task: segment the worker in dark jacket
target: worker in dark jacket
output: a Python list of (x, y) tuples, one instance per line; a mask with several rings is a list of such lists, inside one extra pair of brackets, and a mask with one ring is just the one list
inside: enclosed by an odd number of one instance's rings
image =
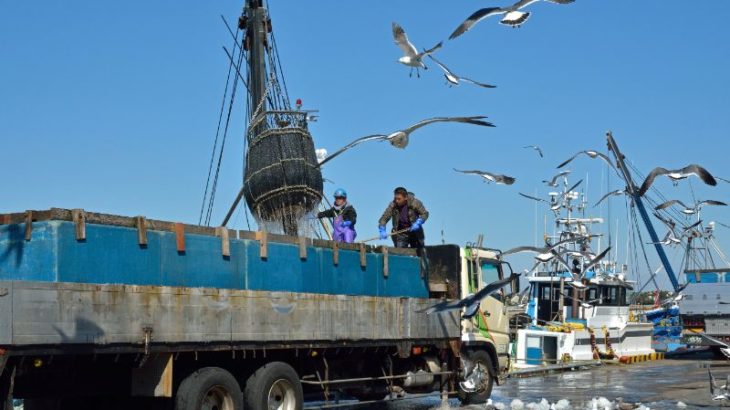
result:
[(344, 189), (340, 188), (334, 192), (334, 206), (328, 210), (317, 213), (317, 218), (323, 218), (327, 217), (332, 219), (333, 233), (333, 240), (338, 242), (353, 243), (356, 236), (355, 226), (357, 215), (353, 206), (347, 202), (347, 194)]
[(387, 239), (386, 226), (388, 220), (392, 220), (392, 226), (391, 233), (405, 230), (405, 232), (392, 235), (394, 246), (404, 248), (408, 247), (420, 249), (425, 246), (425, 236), (422, 226), (428, 218), (429, 214), (420, 200), (416, 199), (414, 195), (401, 186), (394, 190), (394, 199), (388, 206), (379, 220), (380, 239)]

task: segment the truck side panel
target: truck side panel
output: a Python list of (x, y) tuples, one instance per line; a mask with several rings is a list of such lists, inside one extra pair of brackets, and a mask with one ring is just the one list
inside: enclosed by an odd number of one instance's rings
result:
[(214, 342), (239, 343), (283, 343), (301, 341), (414, 340), (460, 338), (459, 312), (428, 316), (418, 312), (437, 301), (424, 299), (334, 295), (197, 288), (14, 281), (0, 281), (0, 289), (8, 289), (7, 295), (0, 297), (0, 345), (20, 347), (30, 345), (65, 344), (142, 344), (146, 328), (151, 328), (153, 343), (209, 343)]

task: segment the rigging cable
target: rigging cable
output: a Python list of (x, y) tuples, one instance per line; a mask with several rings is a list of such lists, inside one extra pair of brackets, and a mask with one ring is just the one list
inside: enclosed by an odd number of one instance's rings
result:
[[(213, 149), (211, 155), (209, 166), (208, 174), (201, 206), (198, 224), (202, 223), (206, 200), (208, 196), (208, 192), (211, 176), (215, 156), (217, 149), (218, 140), (225, 106), (226, 99), (228, 92), (233, 65), (233, 61), (230, 61), (229, 64), (226, 82), (222, 99), (218, 122), (215, 136)], [(234, 38), (234, 47), (238, 42), (238, 31), (236, 31)]]

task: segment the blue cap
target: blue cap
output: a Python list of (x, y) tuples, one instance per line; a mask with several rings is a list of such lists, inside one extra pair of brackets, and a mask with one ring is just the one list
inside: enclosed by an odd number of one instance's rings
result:
[(337, 188), (334, 193), (334, 197), (340, 197), (347, 198), (347, 193), (344, 189), (340, 188)]

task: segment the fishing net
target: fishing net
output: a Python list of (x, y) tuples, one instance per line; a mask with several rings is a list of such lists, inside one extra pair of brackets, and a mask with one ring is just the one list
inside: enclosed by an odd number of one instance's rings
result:
[(244, 174), (245, 199), (257, 222), (271, 232), (280, 232), (291, 235), (300, 234), (300, 226), (307, 225), (301, 223), (305, 215), (313, 211), (319, 204), (322, 198), (323, 184), (322, 176), (317, 164), (313, 140), (307, 128), (306, 113), (297, 111), (266, 111), (256, 117), (249, 127), (248, 139), (249, 143)]

